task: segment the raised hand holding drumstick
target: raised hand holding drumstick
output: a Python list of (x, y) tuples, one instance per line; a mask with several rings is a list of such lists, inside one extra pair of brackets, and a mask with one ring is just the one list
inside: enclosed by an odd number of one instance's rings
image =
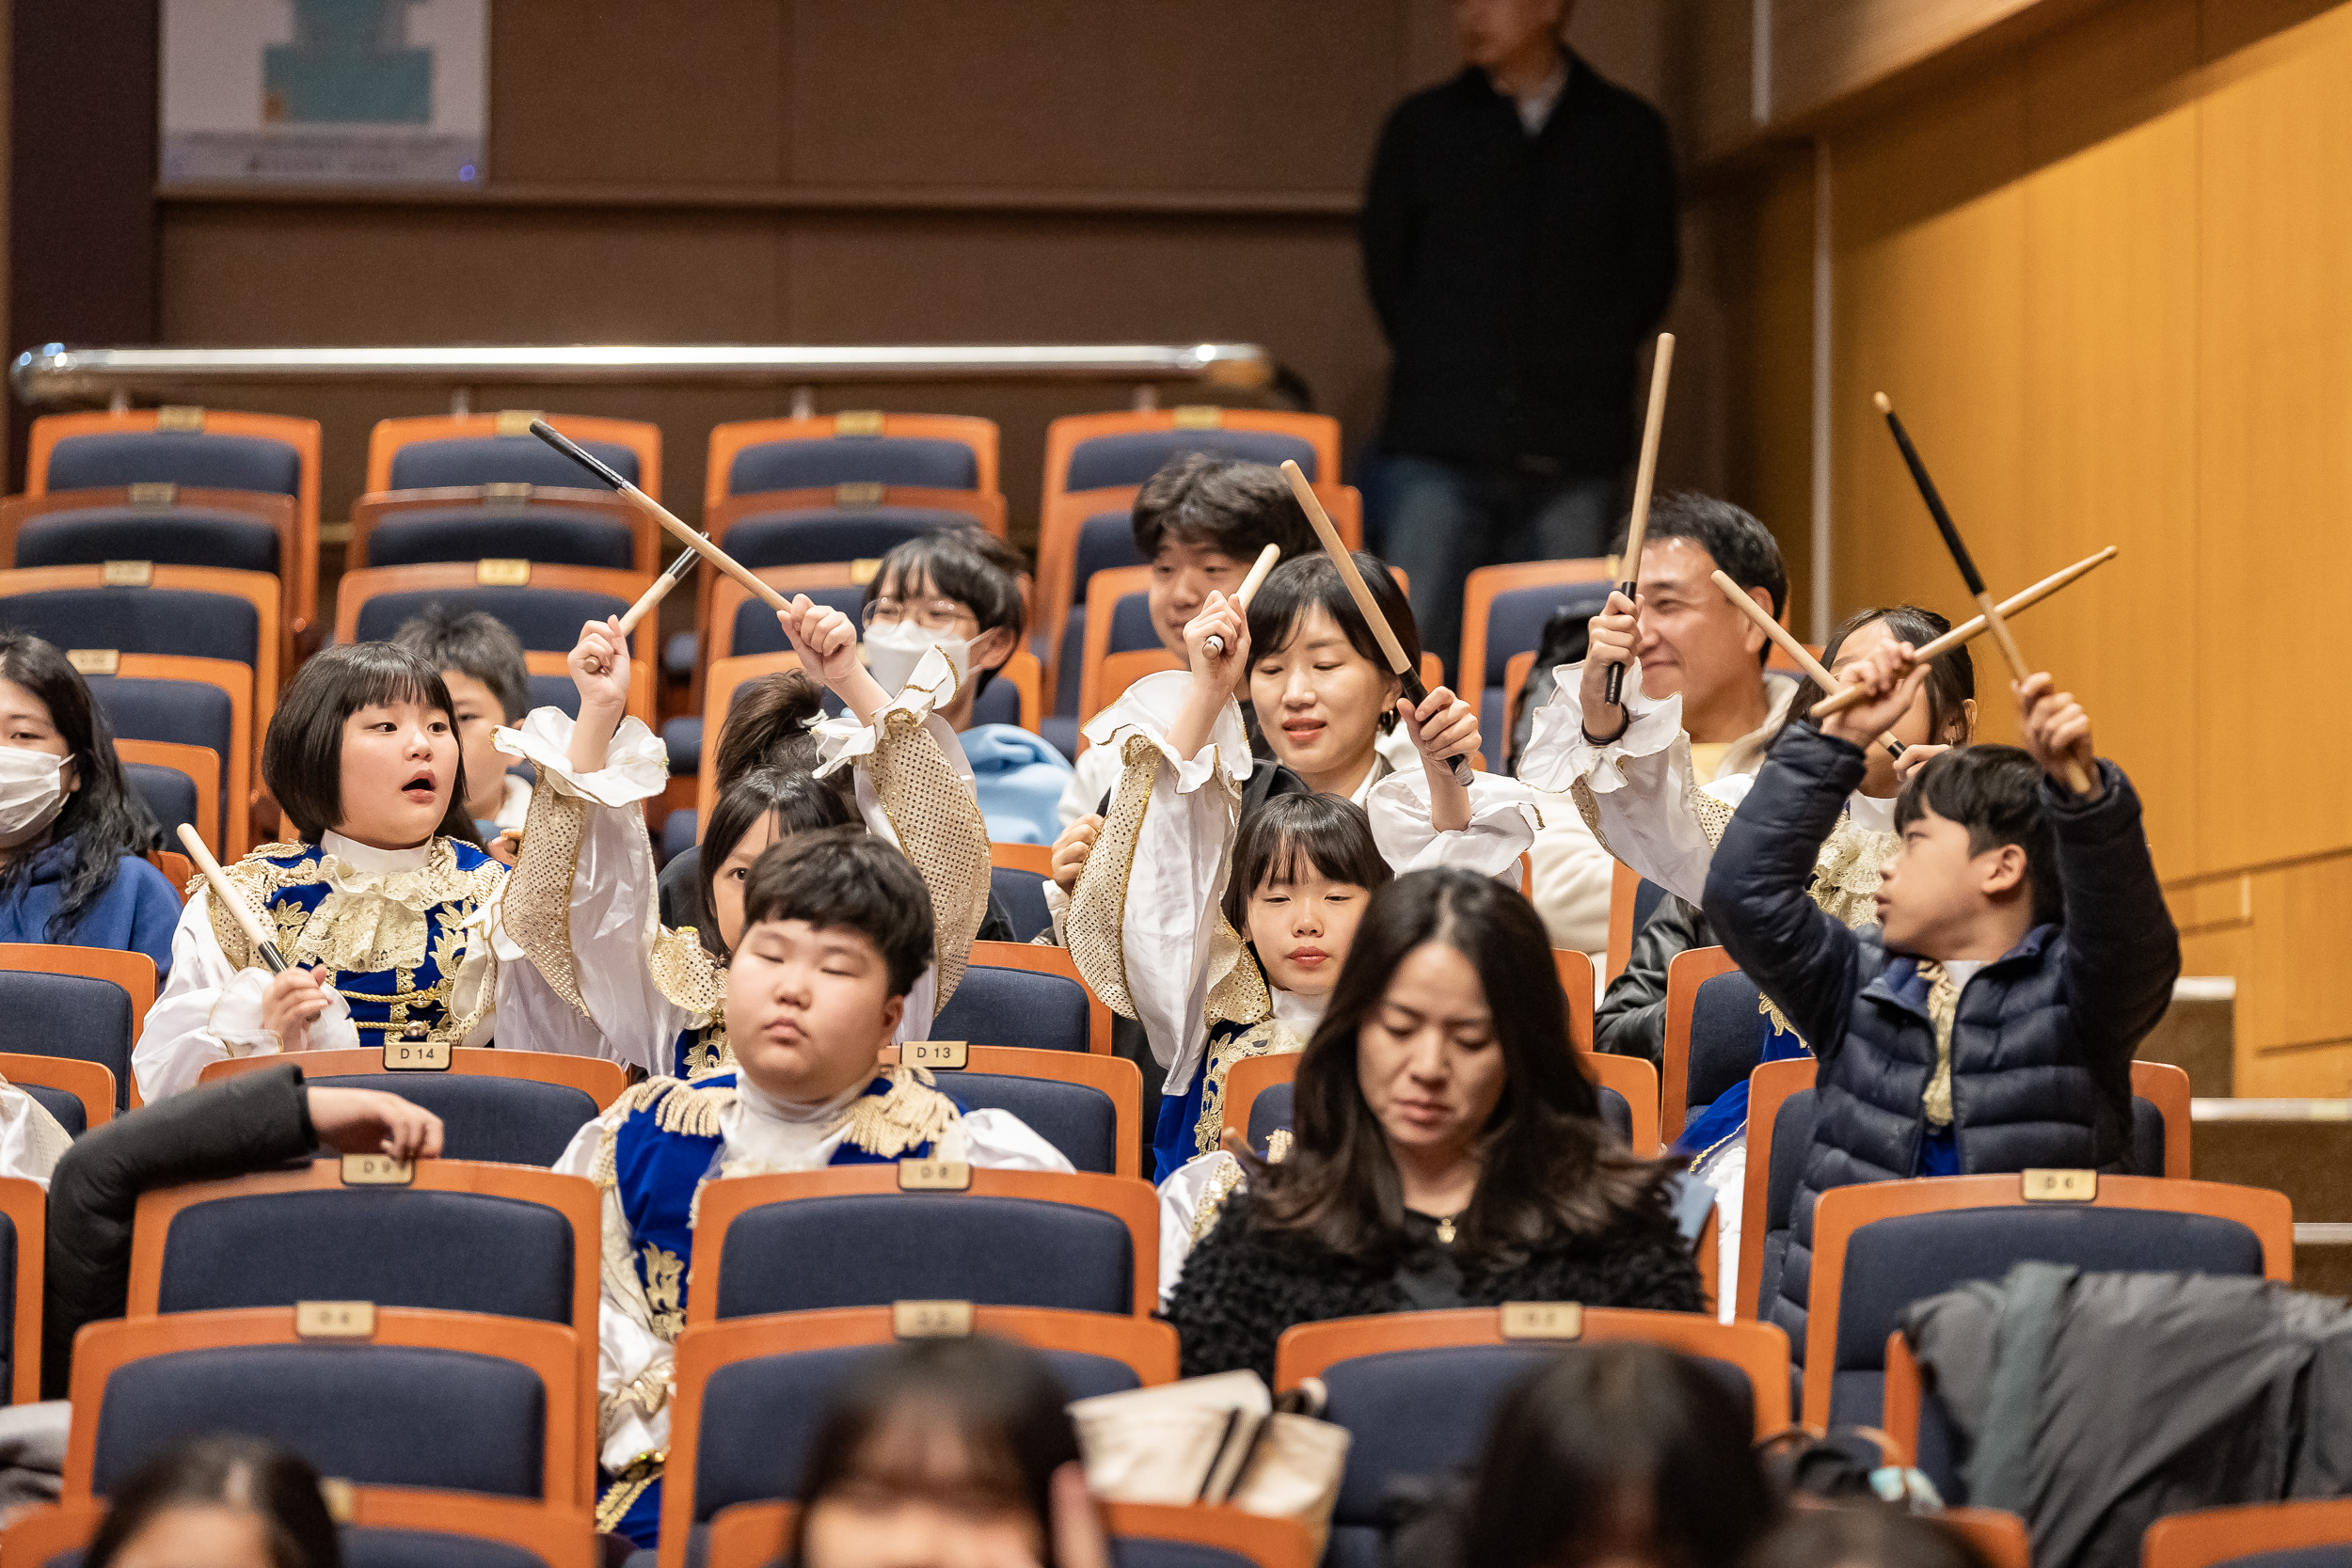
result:
[(1910, 710), (1931, 669), (1917, 660), (1910, 643), (1882, 643), (1847, 668), (1847, 682), (1864, 696), (1848, 709), (1820, 722), (1821, 733), (1842, 738), (1863, 749), (1884, 738), (1889, 727)]
[(816, 603), (805, 594), (796, 595), (777, 612), (780, 624), (803, 668), (824, 682), (862, 722), (869, 723), (891, 698), (858, 659), (858, 627), (844, 611)]
[[(2054, 678), (2046, 672), (2034, 673), (2011, 687), (2019, 701), (2024, 745), (2052, 779), (2065, 784), (2077, 794), (2095, 800), (2105, 791), (2092, 745), (2090, 721), (2074, 693), (2056, 691)], [(2092, 782), (2090, 790), (2076, 788), (2073, 781), (2078, 776)]]
[[(1638, 600), (1637, 589), (1663, 414), (1675, 346), (1674, 335), (1661, 332), (1658, 337), (1653, 364), (1653, 374), (1626, 546), (1619, 568), (1623, 574), (1622, 594), (1629, 607)], [(1619, 705), (1626, 662), (1610, 665), (1603, 697), (1608, 705)]]
[(1218, 717), (1248, 666), (1250, 648), (1247, 615), (1241, 602), (1212, 590), (1198, 614), (1185, 627), (1184, 641), (1192, 681), (1185, 702), (1168, 731), (1168, 743), (1183, 756), (1192, 756), (1206, 745)]

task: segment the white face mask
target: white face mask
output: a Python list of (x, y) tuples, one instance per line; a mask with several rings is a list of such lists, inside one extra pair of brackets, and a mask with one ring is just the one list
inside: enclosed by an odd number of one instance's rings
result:
[(68, 758), (15, 747), (0, 746), (0, 848), (13, 848), (43, 832), (61, 812), (67, 796), (63, 774)]
[(904, 688), (924, 654), (933, 647), (938, 647), (953, 667), (960, 687), (967, 673), (972, 640), (962, 640), (905, 621), (896, 626), (869, 628), (865, 635), (864, 643), (869, 673), (889, 695), (896, 697)]

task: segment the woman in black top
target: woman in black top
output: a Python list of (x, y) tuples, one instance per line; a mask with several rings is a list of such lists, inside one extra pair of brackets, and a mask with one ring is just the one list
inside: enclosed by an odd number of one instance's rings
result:
[(1367, 909), (1323, 1021), (1301, 1058), (1295, 1086), (1295, 1148), (1279, 1164), (1245, 1161), (1246, 1179), (1192, 1252), (1166, 1312), (1180, 1333), (1184, 1376), (1253, 1367), (1271, 1381), (1276, 1339), (1292, 1323), (1404, 1310), (1559, 1299), (1597, 1306), (1701, 1311), (1705, 1305), (1697, 1265), (1668, 1213), (1668, 1164), (1636, 1157), (1600, 1121), (1596, 1088), (1574, 1063), (1563, 994), (1541, 920), (1522, 896), (1489, 879), (1459, 871), (1421, 871), (1395, 880)]

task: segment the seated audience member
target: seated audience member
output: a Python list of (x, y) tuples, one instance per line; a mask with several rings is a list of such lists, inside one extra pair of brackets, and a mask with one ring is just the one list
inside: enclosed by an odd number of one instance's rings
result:
[(0, 942), (104, 947), (145, 953), (154, 960), (160, 980), (172, 969), (172, 931), (180, 917), (180, 900), (166, 878), (141, 856), (163, 846), (162, 832), (122, 772), (110, 730), (82, 677), (57, 648), (27, 632), (0, 632)]
[(661, 1076), (637, 1085), (577, 1135), (554, 1168), (592, 1179), (603, 1189), (607, 1238), (626, 1238), (628, 1272), (605, 1271), (600, 1323), (600, 1455), (608, 1479), (598, 1526), (651, 1546), (658, 1531), (662, 1455), (667, 1449), (671, 1358), (685, 1320), (698, 1194), (706, 1180), (930, 1157), (994, 1167), (1070, 1172), (1069, 1161), (1016, 1117), (1000, 1110), (966, 1111), (916, 1068), (882, 1065), (916, 981), (933, 959), (930, 897), (911, 863), (895, 848), (854, 829), (803, 833), (763, 854), (745, 884), (742, 937), (725, 972), (727, 1029), (739, 1069), (686, 1083)]
[(1741, 1568), (1991, 1568), (1987, 1560), (1959, 1532), (1931, 1516), (1917, 1516), (1874, 1501), (1830, 1507), (1796, 1508), (1744, 1558)]
[(1295, 1145), (1281, 1162), (1244, 1161), (1233, 1182), (1212, 1184), (1187, 1231), (1198, 1238), (1166, 1308), (1182, 1338), (1185, 1376), (1250, 1368), (1272, 1379), (1276, 1339), (1293, 1323), (1402, 1310), (1545, 1300), (1688, 1311), (1704, 1308), (1699, 1271), (1669, 1212), (1670, 1166), (1631, 1154), (1600, 1119), (1597, 1092), (1574, 1063), (1565, 1007), (1539, 917), (1518, 894), (1474, 873), (1442, 869), (1405, 875), (1374, 897), (1320, 1024), (1301, 1059), (1294, 1090)]
[[(1980, 745), (1935, 757), (1906, 783), (1893, 816), (1900, 846), (1880, 870), (1876, 923), (1854, 929), (1807, 897), (1821, 846), (1866, 771), (1876, 736), (1911, 710), (1929, 670), (1910, 666), (1910, 643), (1883, 643), (1852, 668), (1873, 697), (1820, 721), (1791, 726), (1725, 829), (1707, 879), (1705, 911), (1727, 952), (1804, 1037), (1820, 1064), (1814, 1139), (1802, 1159), (1789, 1257), (1767, 1316), (1802, 1340), (1814, 1200), (1831, 1187), (1923, 1175), (1987, 1174), (2038, 1167), (2128, 1169), (2132, 1121), (2129, 1066), (2138, 1040), (2163, 1017), (2180, 964), (2180, 943), (2156, 880), (2137, 797), (2122, 769), (2094, 756), (2088, 714), (2042, 673), (2016, 689), (2026, 749)], [(2076, 797), (2063, 782), (2070, 761), (2092, 779), (2092, 793)]]
[(992, 842), (1047, 844), (1057, 833), (1057, 804), (1073, 772), (1070, 763), (1042, 737), (1015, 724), (972, 725), (973, 705), (1019, 649), (1026, 620), (1025, 562), (1016, 550), (981, 528), (966, 527), (934, 531), (902, 543), (888, 552), (868, 587), (863, 613), (867, 666), (888, 694), (900, 690), (925, 650), (937, 646), (955, 667), (956, 689), (937, 712), (957, 736), (975, 777), (976, 791)]
[(1619, 1341), (1570, 1346), (1512, 1390), (1497, 1412), (1475, 1472), (1443, 1505), (1400, 1529), (1390, 1560), (1400, 1568), (1736, 1568), (1774, 1522), (1777, 1507), (1751, 1448), (1752, 1423), (1717, 1372), (1699, 1361), (1648, 1344)]
[(903, 1341), (880, 1353), (844, 1380), (819, 1427), (797, 1494), (801, 1506), (797, 1534), (786, 1558), (804, 1568), (905, 1568), (909, 1565), (1052, 1564), (1056, 1568), (1108, 1568), (1107, 1544), (1086, 1484), (1067, 1393), (1039, 1354), (1013, 1342), (980, 1337)]
[(437, 668), (449, 690), (469, 784), (465, 809), (495, 856), (512, 864), (511, 844), (500, 841), (524, 829), (532, 790), (531, 783), (508, 771), (508, 759), (498, 750), (494, 737), (498, 728), (518, 724), (531, 708), (528, 666), (520, 641), (507, 626), (483, 610), (455, 616), (437, 603), (400, 626), (391, 641), (415, 652)]
[(438, 1156), (444, 1134), (439, 1117), (394, 1095), (373, 1090), (306, 1085), (294, 1061), (240, 1074), (151, 1103), (89, 1130), (64, 1153), (50, 1183), (44, 1278), (42, 1388), (44, 1400), (67, 1397), (73, 1338), (84, 1324), (125, 1315), (133, 1224), (139, 1196), (153, 1188), (231, 1178), (305, 1159), (321, 1147), (345, 1153), (387, 1153), (402, 1159)]
[(145, 1465), (123, 1482), (82, 1562), (88, 1568), (341, 1568), (342, 1558), (338, 1529), (325, 1498), (320, 1476), (299, 1456), (259, 1439), (227, 1433), (186, 1443)]

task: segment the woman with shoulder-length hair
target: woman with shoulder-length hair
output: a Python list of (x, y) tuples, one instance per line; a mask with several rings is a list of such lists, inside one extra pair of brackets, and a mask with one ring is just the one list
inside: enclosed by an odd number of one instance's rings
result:
[(1441, 870), (1407, 874), (1378, 893), (1364, 915), (1321, 1023), (1301, 1058), (1294, 1090), (1295, 1145), (1280, 1164), (1248, 1162), (1242, 1182), (1220, 1203), (1203, 1204), (1200, 1238), (1166, 1310), (1182, 1336), (1184, 1376), (1253, 1367), (1271, 1380), (1276, 1339), (1293, 1323), (1399, 1310), (1493, 1305), (1508, 1300), (1570, 1300), (1596, 1306), (1700, 1311), (1705, 1304), (1697, 1265), (1669, 1213), (1669, 1164), (1634, 1156), (1600, 1118), (1597, 1089), (1574, 1063), (1565, 1002), (1540, 917), (1518, 893), (1471, 872)]

